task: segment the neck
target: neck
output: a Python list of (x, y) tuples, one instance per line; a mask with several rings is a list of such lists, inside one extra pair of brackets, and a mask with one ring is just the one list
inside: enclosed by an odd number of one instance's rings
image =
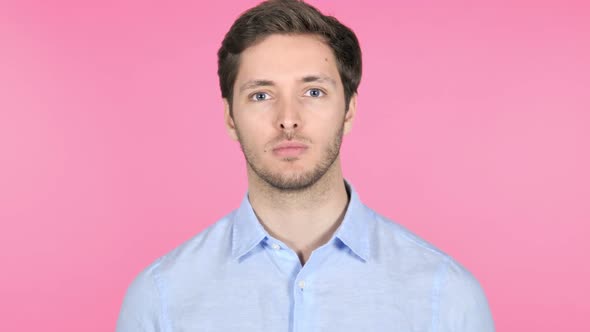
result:
[(322, 178), (312, 185), (302, 190), (290, 191), (281, 190), (271, 186), (263, 180), (258, 177), (250, 170), (248, 171), (249, 189), (249, 200), (260, 222), (270, 235), (285, 243), (298, 254), (302, 265), (306, 262), (312, 251), (326, 243), (331, 237), (340, 224), (344, 216), (348, 202), (348, 198), (338, 158)]

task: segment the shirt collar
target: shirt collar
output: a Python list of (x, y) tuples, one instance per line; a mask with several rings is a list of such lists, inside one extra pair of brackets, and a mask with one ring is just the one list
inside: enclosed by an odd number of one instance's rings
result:
[[(350, 197), (348, 205), (343, 221), (333, 236), (347, 247), (357, 256), (364, 261), (368, 260), (370, 256), (370, 228), (373, 224), (374, 213), (362, 203), (358, 195), (352, 186), (345, 180), (345, 185)], [(234, 212), (232, 231), (232, 256), (238, 260), (254, 249), (269, 235), (260, 223), (249, 201), (248, 194), (246, 194), (239, 208)]]
[(240, 206), (236, 211), (233, 218), (232, 235), (232, 255), (235, 259), (239, 259), (253, 249), (263, 240), (269, 235), (259, 222), (259, 221), (249, 201), (248, 194), (246, 194)]
[(374, 213), (362, 203), (357, 193), (349, 183), (345, 181), (345, 184), (350, 195), (349, 203), (343, 221), (335, 233), (334, 236), (338, 239), (355, 254), (364, 261), (368, 260), (370, 256), (370, 229), (373, 225)]

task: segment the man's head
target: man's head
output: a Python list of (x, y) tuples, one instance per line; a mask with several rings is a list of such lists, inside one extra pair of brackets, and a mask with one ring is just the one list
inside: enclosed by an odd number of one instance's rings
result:
[(241, 15), (228, 32), (219, 51), (219, 77), (224, 100), (226, 125), (231, 137), (239, 141), (247, 161), (249, 177), (257, 177), (276, 189), (291, 191), (304, 189), (314, 184), (328, 172), (339, 167), (338, 157), (343, 134), (349, 132), (356, 110), (356, 94), (361, 72), (361, 55), (357, 40), (353, 32), (334, 19), (323, 15), (314, 8), (302, 2), (290, 0), (264, 2)]
[(227, 33), (218, 52), (218, 73), (222, 95), (232, 107), (234, 85), (239, 70), (241, 53), (270, 35), (277, 34), (291, 35), (300, 34), (318, 35), (331, 48), (336, 60), (345, 95), (345, 104), (347, 108), (350, 100), (357, 91), (362, 76), (362, 62), (361, 51), (358, 40), (353, 31), (339, 22), (336, 18), (324, 15), (315, 8), (301, 1), (293, 0), (268, 0), (246, 11), (236, 20)]

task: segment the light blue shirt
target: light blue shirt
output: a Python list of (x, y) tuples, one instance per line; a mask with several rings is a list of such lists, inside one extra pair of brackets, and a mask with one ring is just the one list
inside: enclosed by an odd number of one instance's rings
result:
[(345, 217), (330, 241), (315, 250), (303, 267), (296, 253), (283, 243), (268, 234), (259, 222), (246, 196), (239, 208), (150, 265), (137, 276), (127, 290), (118, 319), (116, 332), (142, 331), (181, 332), (219, 331), (262, 332), (364, 331), (369, 332), (389, 331), (486, 332), (495, 330), (485, 295), (476, 279), (453, 259), (399, 225), (381, 216), (362, 204), (353, 188), (347, 184), (350, 198)]

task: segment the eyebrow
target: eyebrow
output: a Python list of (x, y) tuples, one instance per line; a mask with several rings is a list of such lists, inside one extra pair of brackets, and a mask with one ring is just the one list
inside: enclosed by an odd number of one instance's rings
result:
[[(246, 90), (258, 88), (258, 87), (275, 86), (275, 82), (270, 80), (258, 79), (260, 80), (250, 80), (241, 85), (239, 89), (240, 93)], [(298, 81), (305, 83), (317, 82), (318, 83), (328, 83), (335, 87), (337, 86), (336, 81), (332, 78), (328, 76), (322, 75), (308, 75), (303, 77)]]
[(260, 87), (269, 86), (273, 86), (276, 84), (272, 81), (268, 80), (249, 80), (240, 87), (239, 91), (242, 92), (245, 90), (252, 89)]
[(310, 75), (302, 78), (301, 81), (305, 83), (315, 82), (322, 83), (328, 83), (336, 87), (336, 81), (332, 78), (328, 76), (322, 75)]

